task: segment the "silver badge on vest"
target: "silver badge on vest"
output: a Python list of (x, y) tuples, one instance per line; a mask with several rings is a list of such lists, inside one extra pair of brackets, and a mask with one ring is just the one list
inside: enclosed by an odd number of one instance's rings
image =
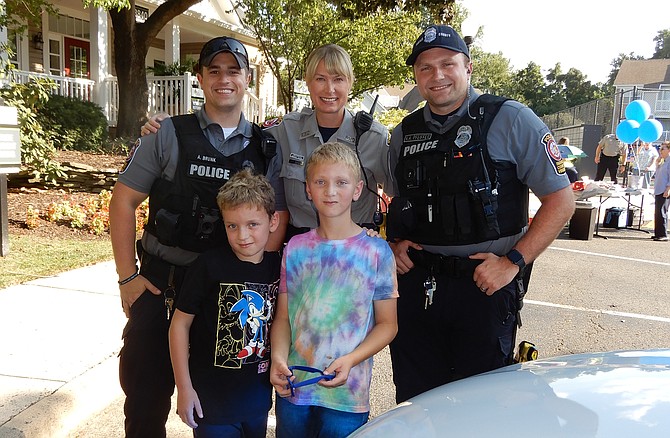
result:
[(472, 137), (472, 127), (468, 125), (464, 125), (459, 128), (457, 132), (457, 136), (454, 142), (457, 147), (461, 148), (468, 144)]

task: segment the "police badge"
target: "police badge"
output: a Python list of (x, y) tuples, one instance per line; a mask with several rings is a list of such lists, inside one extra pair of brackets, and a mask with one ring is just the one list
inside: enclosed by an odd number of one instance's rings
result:
[(457, 132), (457, 136), (454, 142), (458, 148), (462, 148), (470, 142), (472, 135), (472, 129), (469, 125), (464, 125), (459, 128)]
[(433, 27), (429, 27), (424, 33), (424, 42), (429, 43), (436, 39), (437, 34), (437, 30)]

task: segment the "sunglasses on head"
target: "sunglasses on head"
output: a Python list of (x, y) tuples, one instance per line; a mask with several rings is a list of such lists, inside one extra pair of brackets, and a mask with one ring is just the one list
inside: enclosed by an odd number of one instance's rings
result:
[(223, 37), (209, 41), (203, 49), (203, 58), (213, 53), (218, 52), (224, 50), (228, 50), (235, 53), (242, 55), (246, 58), (248, 57), (246, 49), (240, 42), (234, 39)]

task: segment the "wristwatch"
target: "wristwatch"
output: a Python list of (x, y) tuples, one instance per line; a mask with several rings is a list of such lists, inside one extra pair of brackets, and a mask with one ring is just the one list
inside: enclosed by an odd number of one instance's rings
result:
[(518, 251), (514, 249), (511, 249), (506, 255), (506, 256), (511, 262), (519, 267), (520, 272), (523, 271), (526, 266), (526, 263), (522, 254)]

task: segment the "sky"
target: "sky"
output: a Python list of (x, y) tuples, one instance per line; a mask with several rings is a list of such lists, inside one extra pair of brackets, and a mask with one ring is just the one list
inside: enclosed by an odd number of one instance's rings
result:
[(524, 69), (531, 60), (541, 66), (544, 73), (560, 61), (563, 73), (573, 66), (586, 75), (588, 80), (594, 83), (607, 81), (611, 68), (611, 61), (621, 53), (634, 53), (648, 58), (652, 56), (655, 50), (654, 38), (659, 30), (670, 28), (670, 0), (605, 1), (599, 0), (458, 0), (469, 12), (469, 19), (472, 23), (483, 27), (483, 37), (477, 43), (485, 52), (498, 53), (509, 59), (514, 70)]

